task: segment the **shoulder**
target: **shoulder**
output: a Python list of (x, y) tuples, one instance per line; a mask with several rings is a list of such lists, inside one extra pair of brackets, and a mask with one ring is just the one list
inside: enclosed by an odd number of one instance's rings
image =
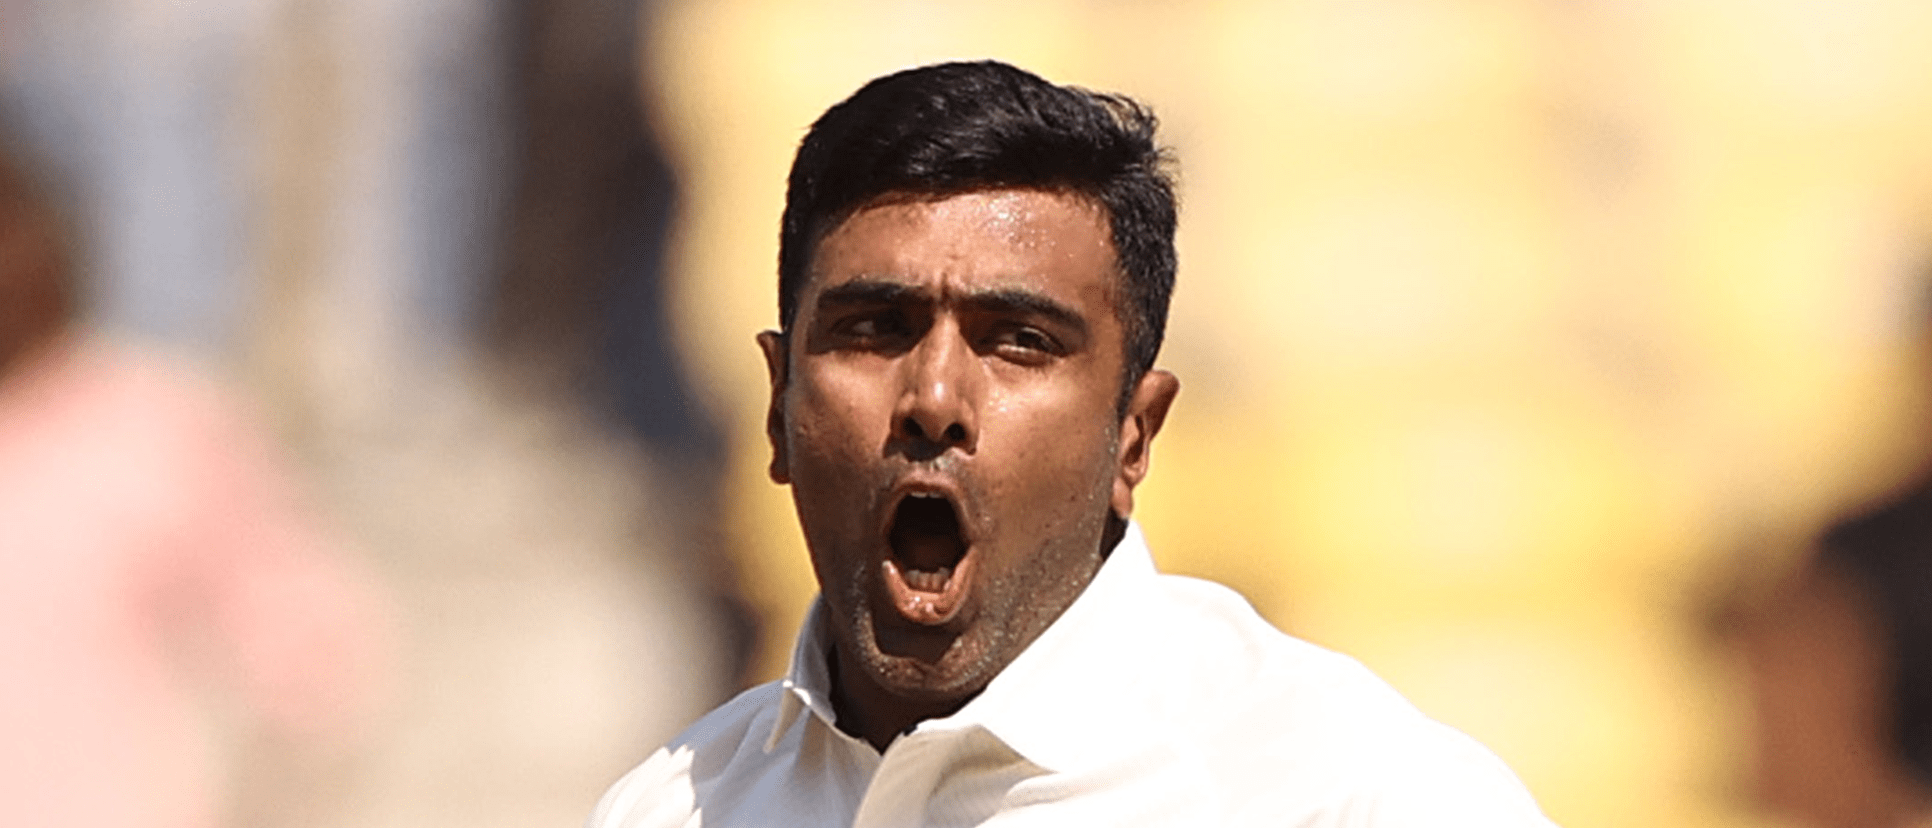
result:
[(730, 772), (733, 766), (761, 754), (776, 718), (779, 698), (784, 691), (779, 681), (753, 687), (705, 715), (618, 780), (602, 797), (587, 824), (587, 828), (669, 828), (696, 824), (698, 790)]
[(1294, 816), (1312, 826), (1549, 826), (1529, 792), (1502, 761), (1476, 740), (1427, 716), (1358, 660), (1283, 633), (1258, 615), (1239, 595), (1221, 585), (1189, 578), (1161, 576), (1162, 651), (1198, 699), (1193, 727), (1184, 729), (1207, 742), (1196, 755), (1214, 756), (1211, 777), (1224, 781), (1226, 800), (1257, 819)]
[(1218, 583), (1184, 576), (1161, 575), (1149, 584), (1154, 594), (1139, 597), (1132, 620), (1138, 653), (1162, 660), (1196, 690), (1212, 695), (1225, 692), (1235, 704), (1247, 700), (1280, 702), (1284, 710), (1335, 704), (1381, 712), (1389, 708), (1407, 708), (1407, 702), (1353, 658), (1286, 634), (1264, 618), (1237, 592)]
[(1310, 826), (1361, 828), (1554, 828), (1529, 791), (1500, 759), (1474, 740), (1446, 726), (1429, 722), (1438, 732), (1430, 735), (1415, 734), (1398, 742), (1385, 743), (1380, 750), (1356, 754), (1336, 765), (1336, 779), (1316, 808), (1319, 817)]

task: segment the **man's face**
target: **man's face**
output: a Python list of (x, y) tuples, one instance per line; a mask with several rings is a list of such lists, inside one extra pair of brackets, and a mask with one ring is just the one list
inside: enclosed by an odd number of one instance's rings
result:
[(1131, 514), (1133, 487), (1146, 469), (1147, 446), (1176, 389), (1171, 375), (1155, 371), (1139, 383), (1123, 419), (1116, 410), (1124, 362), (1114, 255), (1104, 211), (1080, 197), (1034, 191), (993, 190), (936, 199), (893, 199), (859, 210), (819, 243), (789, 336), (761, 335), (772, 377), (773, 478), (790, 486), (834, 629), (840, 669), (895, 698), (931, 704), (960, 701), (979, 691), (1079, 595), (1098, 569), (1108, 513)]

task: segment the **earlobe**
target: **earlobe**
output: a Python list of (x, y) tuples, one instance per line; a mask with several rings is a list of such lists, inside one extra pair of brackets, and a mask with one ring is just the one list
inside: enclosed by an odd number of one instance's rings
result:
[(770, 395), (766, 423), (766, 430), (772, 453), (767, 473), (774, 482), (783, 485), (790, 483), (783, 400), (788, 380), (788, 349), (786, 336), (778, 331), (767, 330), (757, 334), (757, 341), (766, 361), (770, 386)]
[(1162, 427), (1168, 412), (1179, 391), (1179, 380), (1170, 372), (1154, 368), (1144, 374), (1134, 389), (1120, 427), (1117, 469), (1110, 504), (1115, 515), (1123, 519), (1131, 517), (1134, 507), (1133, 490), (1148, 474), (1151, 462), (1151, 443)]

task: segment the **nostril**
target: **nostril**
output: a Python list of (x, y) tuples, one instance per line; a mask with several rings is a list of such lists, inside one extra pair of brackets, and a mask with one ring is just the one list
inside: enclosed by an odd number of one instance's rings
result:
[(903, 428), (908, 436), (915, 439), (924, 439), (925, 435), (923, 429), (914, 417), (905, 417), (903, 423)]
[(944, 434), (948, 441), (956, 443), (963, 443), (966, 436), (964, 426), (958, 423), (953, 423), (945, 430)]

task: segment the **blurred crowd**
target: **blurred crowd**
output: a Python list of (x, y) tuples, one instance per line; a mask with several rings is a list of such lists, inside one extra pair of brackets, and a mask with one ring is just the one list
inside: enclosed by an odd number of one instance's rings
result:
[(4, 0), (0, 8), (0, 347), (0, 709), (0, 823), (11, 825), (574, 825), (616, 773), (734, 688), (749, 629), (708, 526), (719, 439), (684, 390), (659, 307), (659, 253), (672, 210), (672, 179), (639, 114), (634, 58), (636, 7), (626, 3), (369, 3)]
[(1180, 285), (1165, 359), (1184, 386), (1140, 510), (1165, 567), (1231, 583), (1285, 629), (1360, 657), (1430, 712), (1496, 747), (1565, 826), (1846, 827), (1932, 825), (1932, 496), (1926, 494), (1932, 213), (1932, 10), (1913, 0), (1550, 4), (1459, 0), (945, 3), (891, 0), (0, 0), (0, 825), (575, 825), (615, 776), (704, 709), (779, 670), (812, 585), (788, 501), (762, 474), (763, 377), (751, 336), (770, 324), (783, 170), (810, 117), (873, 75), (919, 62), (984, 55), (1151, 102), (1176, 144), (1183, 189)]

